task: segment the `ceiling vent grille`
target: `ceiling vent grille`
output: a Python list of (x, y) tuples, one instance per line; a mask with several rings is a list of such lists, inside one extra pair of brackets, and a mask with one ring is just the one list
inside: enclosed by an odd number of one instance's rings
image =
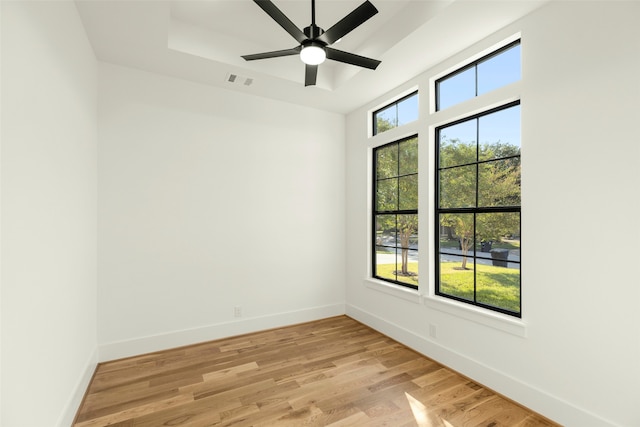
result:
[(254, 79), (236, 74), (232, 73), (228, 73), (226, 76), (225, 81), (230, 84), (238, 85), (247, 87), (252, 85), (254, 83)]

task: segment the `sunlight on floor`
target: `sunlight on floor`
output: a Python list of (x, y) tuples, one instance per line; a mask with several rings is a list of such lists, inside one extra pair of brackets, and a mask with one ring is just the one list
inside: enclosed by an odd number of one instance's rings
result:
[(430, 414), (426, 406), (416, 399), (409, 394), (405, 392), (408, 401), (415, 419), (419, 427), (454, 427), (450, 423), (434, 414)]

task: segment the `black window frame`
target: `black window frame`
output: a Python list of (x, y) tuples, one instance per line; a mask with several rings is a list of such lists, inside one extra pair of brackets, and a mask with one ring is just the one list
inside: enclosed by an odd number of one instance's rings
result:
[[(474, 98), (478, 96), (478, 65), (491, 59), (516, 46), (521, 45), (521, 40), (518, 39), (480, 58), (437, 79), (434, 84), (435, 90), (435, 111), (441, 111), (440, 104), (440, 83), (448, 79), (464, 72), (472, 68), (475, 68), (475, 77)], [(468, 101), (466, 100), (461, 102)]]
[[(518, 226), (521, 238), (522, 233), (521, 208), (522, 202), (516, 206), (502, 206), (478, 207), (478, 168), (481, 164), (502, 159), (480, 160), (476, 157), (476, 161), (465, 165), (476, 165), (475, 202), (475, 207), (440, 208), (440, 171), (458, 167), (463, 165), (440, 167), (440, 131), (445, 128), (476, 119), (516, 106), (521, 106), (521, 101), (517, 100), (457, 120), (446, 123), (435, 128), (435, 169), (434, 231), (435, 249), (434, 253), (435, 263), (435, 279), (434, 294), (440, 296), (482, 308), (520, 318), (522, 317), (522, 252), (519, 261), (509, 260), (508, 262), (520, 265), (519, 285), (520, 295), (518, 312), (511, 311), (503, 308), (478, 302), (476, 293), (477, 285), (477, 276), (474, 268), (474, 290), (473, 301), (453, 295), (448, 294), (440, 291), (440, 255), (447, 252), (442, 252), (440, 245), (440, 214), (474, 214), (473, 229), (473, 236), (476, 236), (476, 215), (486, 213), (518, 213), (520, 220)], [(477, 258), (483, 258), (476, 256), (476, 245), (474, 241), (473, 253), (468, 256), (475, 262)], [(477, 135), (478, 129), (476, 129), (476, 145), (481, 146)], [(521, 159), (521, 154), (515, 156), (505, 157), (504, 159), (517, 157)], [(447, 255), (459, 255), (453, 253)]]
[[(397, 251), (402, 249), (398, 245), (397, 240), (395, 246), (381, 245), (377, 244), (377, 234), (376, 219), (377, 215), (396, 215), (396, 220), (398, 215), (415, 215), (418, 219), (418, 208), (414, 209), (399, 209), (388, 211), (377, 211), (377, 189), (379, 180), (377, 174), (377, 160), (376, 151), (393, 145), (397, 145), (399, 151), (401, 143), (415, 138), (419, 145), (418, 133), (414, 134), (373, 148), (372, 155), (373, 168), (372, 169), (372, 200), (371, 233), (372, 238), (371, 247), (372, 277), (376, 279), (381, 280), (416, 290), (419, 286), (397, 280), (393, 280), (385, 277), (378, 276), (376, 271), (377, 263), (377, 247), (393, 247), (396, 251), (396, 260), (397, 258)], [(398, 173), (394, 178), (398, 179), (406, 176), (415, 175), (418, 181), (418, 189), (419, 187), (419, 166), (415, 173), (400, 175), (399, 171), (400, 167), (400, 162), (398, 162)], [(398, 207), (400, 202), (398, 197)], [(419, 250), (414, 250), (417, 254)]]
[(379, 134), (378, 129), (377, 122), (377, 114), (386, 109), (395, 105), (396, 109), (396, 120), (394, 128), (398, 127), (398, 119), (397, 108), (400, 103), (414, 96), (418, 96), (418, 90), (415, 91), (392, 102), (372, 112), (372, 135), (374, 136)]

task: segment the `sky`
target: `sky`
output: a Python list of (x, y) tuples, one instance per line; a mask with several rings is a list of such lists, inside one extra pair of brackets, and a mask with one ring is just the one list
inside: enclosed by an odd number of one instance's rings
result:
[[(520, 45), (516, 44), (478, 63), (474, 63), (462, 71), (451, 75), (438, 83), (438, 102), (439, 110), (443, 110), (449, 107), (517, 81), (521, 80), (521, 50)], [(520, 106), (514, 106), (479, 118), (478, 136), (480, 143), (491, 143), (499, 141), (505, 143), (521, 146), (520, 135)], [(416, 93), (378, 112), (377, 117), (387, 119), (392, 123), (396, 121), (398, 126), (414, 121), (418, 119), (418, 97)], [(445, 129), (447, 138), (458, 138), (464, 142), (476, 141), (476, 119), (458, 124)]]

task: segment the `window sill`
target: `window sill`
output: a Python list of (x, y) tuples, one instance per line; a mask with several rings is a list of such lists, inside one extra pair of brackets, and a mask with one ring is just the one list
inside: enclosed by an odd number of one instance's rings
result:
[(411, 302), (418, 304), (422, 303), (422, 299), (423, 299), (418, 290), (408, 288), (373, 278), (365, 278), (365, 286), (368, 288)]
[(492, 312), (488, 310), (466, 304), (438, 296), (423, 296), (424, 302), (427, 307), (467, 320), (524, 338), (527, 336), (526, 324), (521, 319), (513, 318), (510, 316)]

